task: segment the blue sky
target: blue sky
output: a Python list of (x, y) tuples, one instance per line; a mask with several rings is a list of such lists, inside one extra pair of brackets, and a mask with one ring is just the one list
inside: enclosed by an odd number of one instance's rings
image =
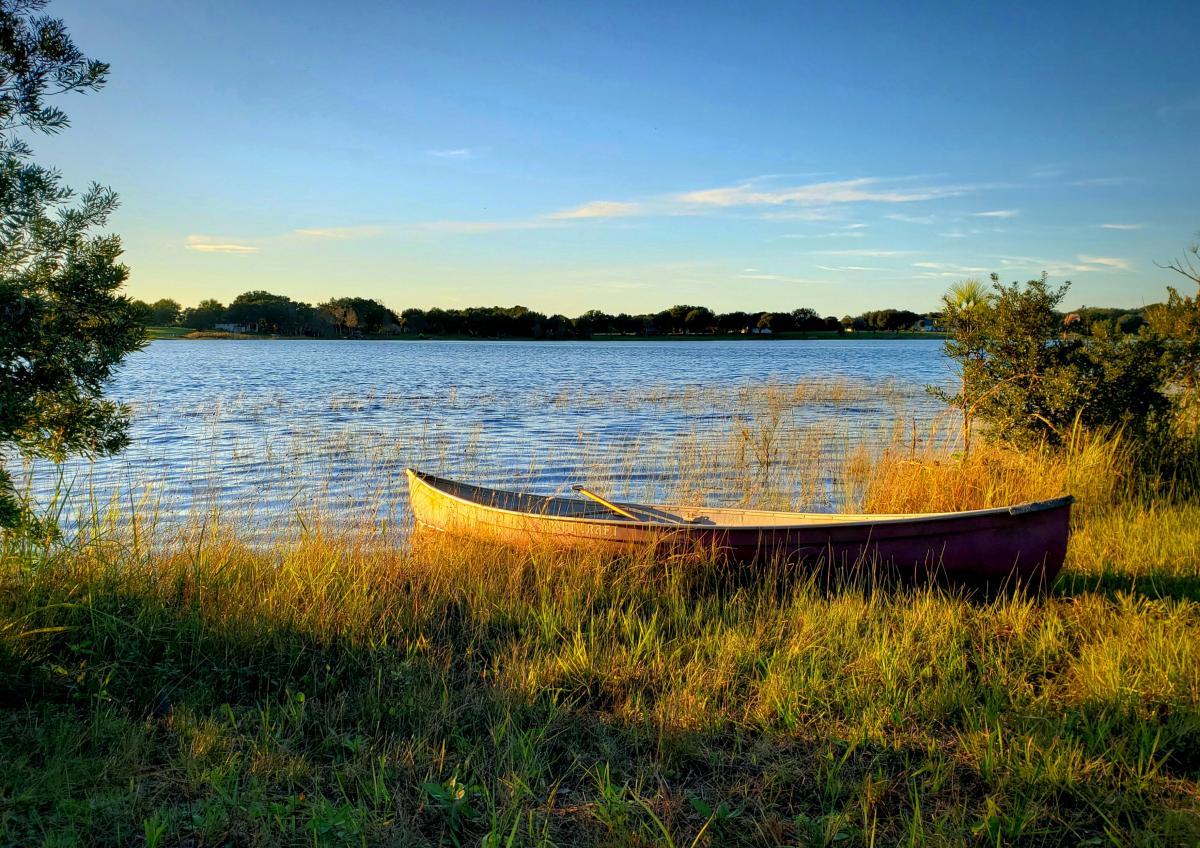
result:
[(176, 2), (55, 0), (48, 11), (64, 18), (80, 47), (114, 66), (106, 90), (64, 102), (74, 126), (59, 137), (33, 139), (39, 159), (59, 166), (73, 186), (97, 180), (119, 191), (124, 205), (111, 224), (124, 240), (133, 296), (194, 302), (260, 287), (310, 301), (351, 294), (378, 298), (394, 308), (518, 303), (573, 315), (589, 308), (638, 312), (690, 301), (722, 310), (811, 308), (837, 315), (890, 306), (929, 310), (954, 280), (997, 272), (1007, 281), (1047, 273), (1073, 282), (1069, 305), (1135, 305), (1160, 300), (1171, 276), (1153, 264), (1175, 258), (1200, 228), (1200, 8), (1194, 3), (891, 4), (435, 3)]

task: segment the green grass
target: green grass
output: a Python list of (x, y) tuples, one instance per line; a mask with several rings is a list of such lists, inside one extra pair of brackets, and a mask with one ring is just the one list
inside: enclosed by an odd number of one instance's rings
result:
[(135, 524), (120, 531), (98, 522), (84, 539), (46, 545), (9, 540), (0, 557), (0, 843), (19, 845), (1027, 845), (1195, 845), (1200, 836), (1200, 505), (1140, 495), (1121, 483), (1121, 451), (1090, 441), (1060, 459), (982, 452), (967, 462), (946, 457), (850, 458), (848, 471), (872, 504), (1003, 499), (1039, 487), (1069, 486), (1083, 498), (1066, 572), (1046, 596), (981, 599), (936, 589), (834, 588), (777, 567), (736, 572), (713, 563), (605, 560), (583, 553), (522, 552), (433, 541), (397, 549), (370, 536), (314, 526), (265, 548), (243, 544), (235, 527), (194, 527), (179, 535)]
[(169, 326), (165, 327), (146, 327), (146, 335), (149, 340), (172, 339), (184, 338), (195, 331), (189, 328), (174, 326)]

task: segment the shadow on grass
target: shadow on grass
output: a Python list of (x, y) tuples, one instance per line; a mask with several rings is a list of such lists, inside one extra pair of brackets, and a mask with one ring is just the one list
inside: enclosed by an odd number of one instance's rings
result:
[[(1157, 838), (1190, 833), (1187, 815), (1161, 800), (1151, 774), (1142, 789), (1096, 775), (1079, 778), (1036, 763), (1004, 734), (1029, 737), (1053, 750), (1056, 727), (1049, 711), (1018, 732), (1010, 724), (1008, 700), (967, 709), (929, 733), (902, 733), (886, 743), (857, 727), (854, 714), (807, 715), (799, 725), (749, 726), (731, 717), (706, 730), (670, 726), (615, 709), (615, 698), (584, 685), (541, 688), (526, 697), (505, 687), (501, 674), (511, 649), (535, 637), (532, 621), (501, 617), (451, 596), (428, 609), (420, 622), (373, 645), (335, 638), (318, 640), (300, 628), (264, 620), (258, 629), (211, 620), (196, 605), (133, 593), (92, 591), (86, 605), (43, 596), (26, 609), (10, 590), (1, 622), (20, 622), (0, 643), (0, 841), (145, 839), (161, 831), (169, 842), (271, 844), (353, 844), (380, 841), (450, 844), (515, 844), (787, 844), (949, 841), (1036, 839), (1041, 844), (1076, 844), (1092, 836), (1143, 831)], [(726, 574), (699, 575), (694, 591), (732, 591)], [(1131, 732), (1118, 724), (1096, 730), (1097, 716), (1084, 714), (1084, 734)]]
[(1054, 596), (1072, 597), (1087, 594), (1097, 594), (1111, 599), (1121, 595), (1133, 595), (1153, 600), (1168, 599), (1178, 601), (1200, 601), (1200, 576), (1186, 576), (1151, 572), (1137, 576), (1121, 573), (1107, 572), (1096, 574), (1067, 571), (1060, 575), (1051, 591)]

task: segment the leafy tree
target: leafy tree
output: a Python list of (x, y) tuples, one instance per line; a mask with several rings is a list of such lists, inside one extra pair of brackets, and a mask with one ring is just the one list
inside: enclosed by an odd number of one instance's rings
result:
[(229, 322), (254, 327), (257, 331), (289, 335), (328, 335), (331, 326), (326, 316), (308, 304), (294, 301), (283, 295), (257, 290), (241, 294), (230, 304), (226, 312)]
[(371, 334), (377, 334), (386, 330), (394, 325), (400, 325), (400, 318), (388, 308), (376, 300), (356, 297), (346, 297), (330, 300), (316, 308), (329, 317), (339, 333), (359, 331)]
[(720, 331), (726, 333), (743, 333), (756, 326), (758, 317), (742, 311), (735, 311), (719, 315), (717, 319), (717, 326)]
[(150, 305), (149, 321), (151, 326), (171, 326), (177, 323), (182, 311), (181, 305), (173, 299), (163, 298)]
[(184, 326), (199, 329), (212, 329), (216, 324), (225, 322), (226, 314), (226, 309), (220, 302), (214, 299), (207, 299), (202, 301), (195, 307), (185, 309), (180, 318), (180, 323)]
[(686, 332), (694, 334), (702, 334), (711, 332), (716, 323), (716, 315), (705, 306), (695, 307), (688, 311), (684, 318), (684, 328)]
[(616, 317), (597, 309), (592, 309), (577, 317), (573, 322), (576, 335), (582, 338), (587, 338), (596, 333), (608, 333), (621, 332), (616, 329), (617, 325)]
[[(128, 409), (103, 397), (103, 386), (123, 357), (143, 344), (144, 332), (130, 301), (118, 292), (129, 272), (118, 260), (122, 252), (119, 237), (92, 233), (103, 226), (119, 201), (111, 190), (94, 184), (77, 198), (55, 170), (33, 163), (31, 147), (15, 134), (22, 130), (52, 134), (69, 126), (65, 112), (44, 102), (46, 97), (72, 91), (87, 92), (102, 88), (110, 66), (85, 57), (72, 41), (62, 21), (37, 14), (47, 5), (43, 0), (0, 0), (0, 447), (13, 448), (23, 457), (60, 461), (72, 453), (93, 456), (115, 453), (127, 445)], [(13, 527), (24, 519), (34, 522), (14, 492), (11, 475), (0, 466), (0, 526)]]
[[(1184, 295), (1169, 286), (1167, 303), (1146, 308), (1146, 319), (1149, 331), (1161, 338), (1164, 346), (1164, 364), (1167, 370), (1167, 380), (1176, 393), (1177, 421), (1185, 435), (1194, 435), (1200, 432), (1200, 288), (1195, 296)], [(1200, 243), (1192, 243), (1182, 257), (1164, 266), (1200, 287)]]
[(338, 334), (342, 335), (357, 330), (359, 326), (358, 314), (348, 297), (332, 300), (318, 306), (319, 310), (329, 317), (335, 327)]
[(792, 311), (792, 321), (796, 330), (804, 332), (837, 329), (837, 320), (833, 319), (834, 326), (830, 328), (828, 319), (823, 319), (814, 309), (801, 307)]

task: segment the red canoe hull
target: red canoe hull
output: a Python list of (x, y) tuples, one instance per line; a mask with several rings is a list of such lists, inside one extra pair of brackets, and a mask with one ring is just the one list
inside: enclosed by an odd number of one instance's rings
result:
[[(880, 569), (915, 579), (941, 578), (966, 583), (1046, 585), (1057, 575), (1065, 559), (1070, 527), (1071, 497), (1020, 506), (964, 512), (897, 516), (838, 516), (620, 504), (648, 518), (644, 522), (622, 518), (580, 499), (537, 496), (470, 486), (409, 470), (411, 504), (419, 527), (527, 547), (602, 548), (620, 552), (652, 549), (659, 556), (696, 552), (742, 563), (782, 560), (838, 569)], [(701, 513), (704, 523), (682, 523)]]

